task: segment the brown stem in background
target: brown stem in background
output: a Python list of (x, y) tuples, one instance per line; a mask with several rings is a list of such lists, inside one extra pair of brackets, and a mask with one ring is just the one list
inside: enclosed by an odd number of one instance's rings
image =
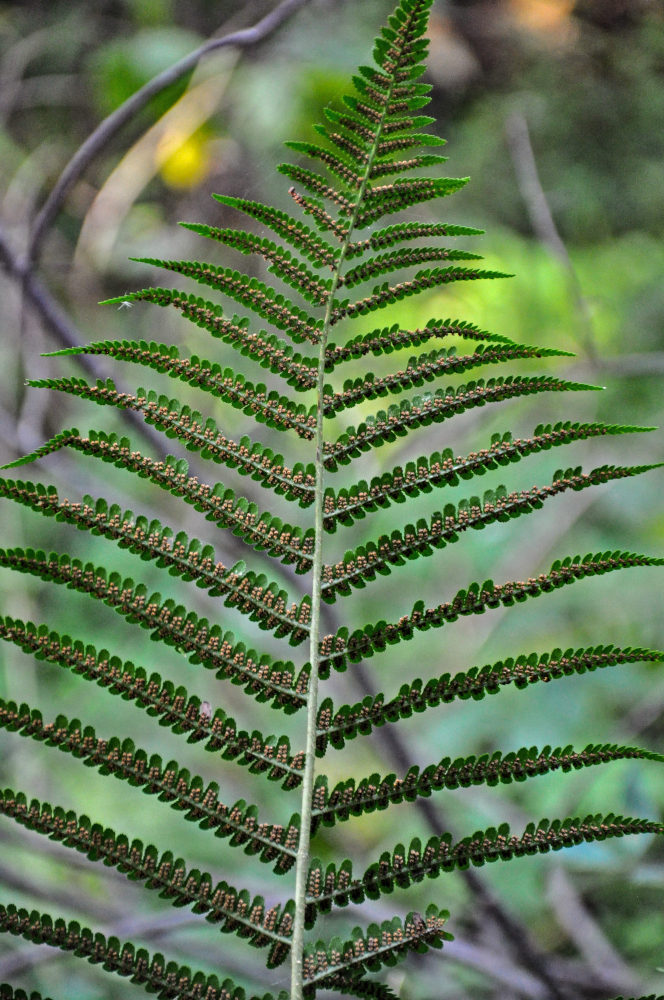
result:
[(566, 272), (570, 293), (575, 305), (579, 323), (579, 336), (585, 352), (592, 364), (596, 361), (597, 355), (591, 311), (577, 274), (566, 247), (556, 227), (538, 172), (526, 118), (521, 113), (514, 113), (506, 120), (505, 133), (517, 180), (518, 187), (525, 204), (535, 236), (562, 264)]
[(112, 138), (147, 105), (152, 98), (183, 77), (210, 53), (226, 47), (249, 48), (264, 40), (311, 0), (283, 0), (276, 8), (251, 27), (234, 31), (222, 37), (209, 40), (149, 81), (102, 121), (70, 159), (50, 193), (35, 220), (26, 253), (26, 264), (31, 265), (38, 261), (44, 240), (70, 190), (96, 156), (101, 152)]

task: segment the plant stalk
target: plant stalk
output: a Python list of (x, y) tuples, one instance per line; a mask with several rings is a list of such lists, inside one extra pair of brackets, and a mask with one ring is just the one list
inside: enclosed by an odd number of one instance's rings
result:
[(325, 471), (323, 463), (324, 453), (324, 386), (326, 351), (336, 293), (340, 283), (341, 271), (365, 194), (376, 155), (394, 84), (393, 80), (385, 99), (385, 107), (377, 126), (373, 144), (368, 156), (365, 171), (333, 275), (319, 346), (317, 387), (317, 418), (316, 429), (314, 529), (315, 539), (312, 573), (312, 603), (310, 633), (310, 661), (311, 668), (307, 698), (307, 724), (301, 806), (301, 825), (296, 862), (295, 907), (291, 951), (291, 983), (290, 1000), (303, 1000), (303, 959), (306, 889), (310, 859), (312, 800), (315, 772), (315, 753), (317, 729), (319, 667), (320, 657), (319, 647), (321, 612), (321, 592), (323, 557), (323, 526)]

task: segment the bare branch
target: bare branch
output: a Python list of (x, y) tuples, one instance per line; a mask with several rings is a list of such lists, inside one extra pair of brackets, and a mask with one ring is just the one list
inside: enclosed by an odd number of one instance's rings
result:
[(535, 235), (562, 264), (566, 271), (570, 291), (578, 311), (580, 335), (585, 351), (592, 362), (596, 357), (593, 323), (588, 301), (584, 294), (577, 274), (566, 247), (557, 229), (539, 177), (526, 119), (522, 114), (514, 113), (508, 118), (505, 128), (507, 140), (515, 171), (520, 192), (524, 201)]
[(33, 228), (26, 254), (27, 265), (33, 264), (38, 260), (45, 237), (72, 187), (95, 157), (106, 145), (152, 98), (183, 77), (211, 52), (228, 47), (249, 48), (264, 40), (288, 19), (311, 0), (283, 0), (276, 8), (251, 27), (232, 32), (220, 38), (211, 39), (149, 81), (102, 121), (70, 159), (37, 216)]

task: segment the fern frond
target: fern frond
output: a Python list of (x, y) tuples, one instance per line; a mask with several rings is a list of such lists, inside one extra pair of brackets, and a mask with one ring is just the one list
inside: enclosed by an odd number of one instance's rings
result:
[[(201, 423), (203, 419), (200, 414), (185, 407), (167, 412), (165, 406), (156, 417), (154, 405), (146, 402), (146, 406), (135, 404), (131, 408), (145, 416), (147, 422), (156, 424), (168, 434), (180, 440), (189, 450), (202, 452), (204, 457), (233, 469), (292, 501), (298, 500), (301, 507), (309, 507), (314, 498), (312, 466), (305, 466), (299, 463), (292, 469), (283, 464), (283, 458), (245, 436), (237, 443), (221, 434), (212, 421)], [(188, 481), (186, 460), (167, 455), (165, 461), (153, 461), (132, 450), (129, 440), (112, 433), (91, 430), (87, 439), (75, 428), (61, 432), (30, 454), (5, 465), (4, 469), (15, 468), (36, 461), (66, 446), (85, 454), (92, 455), (127, 470), (152, 478), (152, 468), (176, 489)]]
[(485, 784), (491, 786), (500, 783), (505, 784), (558, 771), (566, 772), (622, 759), (645, 759), (664, 762), (664, 755), (639, 748), (612, 744), (590, 744), (580, 751), (575, 751), (572, 746), (552, 750), (548, 745), (539, 751), (535, 746), (504, 754), (500, 752), (454, 759), (447, 757), (422, 769), (412, 766), (402, 779), (393, 774), (382, 776), (374, 774), (358, 781), (352, 778), (340, 782), (330, 791), (327, 777), (322, 775), (317, 778), (313, 798), (313, 822), (316, 830), (321, 823), (326, 826), (374, 811), (384, 809), (393, 804), (430, 796), (433, 791)]
[(102, 860), (105, 865), (114, 867), (134, 881), (142, 881), (146, 888), (156, 890), (174, 906), (190, 906), (225, 933), (236, 933), (256, 948), (270, 947), (277, 966), (288, 956), (292, 917), (289, 908), (274, 907), (266, 912), (263, 898), (259, 896), (252, 899), (246, 890), (238, 890), (224, 881), (215, 885), (210, 874), (196, 870), (188, 870), (182, 859), (174, 859), (170, 850), (160, 855), (154, 845), (145, 845), (138, 839), (131, 841), (126, 835), (92, 822), (88, 818), (34, 799), (29, 803), (23, 794), (6, 789), (0, 792), (0, 814), (12, 818), (24, 827), (86, 854), (93, 861)]
[(300, 308), (268, 285), (239, 271), (196, 261), (161, 260), (154, 258), (129, 258), (136, 262), (156, 266), (184, 276), (219, 291), (288, 334), (295, 343), (306, 341), (316, 345), (320, 336), (320, 321)]
[[(315, 387), (316, 377), (315, 363), (310, 359), (296, 352), (275, 335), (261, 331), (257, 334), (250, 331), (248, 320), (235, 316), (230, 320), (224, 318), (222, 307), (212, 302), (193, 295), (188, 295), (177, 289), (147, 288), (106, 301), (111, 302), (148, 302), (164, 307), (173, 306), (186, 318), (209, 333), (282, 378), (297, 391), (304, 391)], [(46, 353), (45, 357), (87, 354), (106, 354), (108, 342), (96, 342), (83, 347), (74, 347)]]
[[(200, 573), (207, 560), (214, 559), (213, 550), (196, 539), (189, 539), (183, 531), (175, 535), (156, 520), (151, 522), (144, 516), (135, 517), (131, 511), (124, 511), (117, 505), (110, 505), (103, 499), (95, 499), (86, 494), (80, 502), (60, 500), (56, 488), (42, 484), (0, 478), (0, 495), (40, 513), (114, 540), (122, 547), (157, 561), (157, 565), (168, 568), (171, 574), (197, 580), (198, 586), (211, 587), (223, 564), (214, 562), (214, 571)], [(191, 491), (189, 502), (208, 510), (208, 515), (221, 524), (235, 529), (235, 533), (259, 549), (270, 549), (270, 554), (287, 564), (296, 562), (298, 573), (310, 570), (313, 545), (313, 532), (290, 528), (264, 514), (259, 520), (247, 502), (237, 503), (231, 489), (205, 503), (206, 494), (199, 484), (190, 483)], [(215, 517), (217, 508), (221, 517)]]
[[(0, 905), (0, 932), (7, 932), (38, 944), (46, 944), (85, 959), (92, 964), (99, 964), (107, 971), (116, 973), (141, 986), (161, 1000), (172, 1000), (174, 995), (180, 1000), (275, 1000), (271, 994), (247, 998), (244, 990), (228, 979), (221, 982), (215, 975), (209, 976), (201, 972), (194, 973), (187, 967), (166, 959), (159, 953), (151, 955), (143, 948), (138, 948), (131, 942), (122, 943), (115, 937), (109, 937), (81, 926), (77, 921), (66, 921), (35, 910), (29, 911), (12, 904)], [(280, 993), (277, 1000), (288, 1000), (286, 993)]]
[(221, 243), (247, 255), (256, 254), (260, 256), (270, 265), (268, 270), (300, 293), (306, 300), (316, 305), (323, 305), (327, 302), (331, 285), (331, 279), (322, 280), (293, 255), (273, 242), (242, 230), (226, 229), (200, 224), (182, 222), (180, 225), (196, 233)]
[(451, 266), (444, 268), (436, 268), (419, 271), (413, 278), (391, 286), (387, 282), (374, 288), (371, 294), (357, 301), (343, 300), (332, 311), (330, 323), (334, 325), (344, 319), (351, 319), (386, 307), (402, 299), (439, 286), (461, 281), (510, 277), (510, 275), (500, 272), (460, 267)]
[(566, 352), (517, 344), (503, 344), (489, 345), (479, 344), (474, 354), (458, 356), (455, 348), (437, 350), (410, 358), (405, 367), (387, 376), (377, 377), (370, 373), (363, 377), (346, 381), (341, 392), (325, 395), (325, 414), (351, 408), (364, 401), (397, 393), (412, 387), (418, 387), (443, 375), (464, 373), (475, 368), (516, 359), (527, 359), (545, 356), (565, 356)]
[[(243, 846), (245, 853), (258, 856), (263, 863), (274, 864), (275, 873), (285, 873), (294, 863), (299, 832), (299, 820), (295, 815), (287, 826), (258, 822), (256, 808), (241, 800), (230, 807), (219, 800), (219, 786), (214, 782), (206, 784), (203, 778), (189, 773), (174, 761), (164, 764), (159, 754), (150, 755), (130, 740), (113, 737), (108, 740), (99, 738), (92, 726), (82, 724), (78, 719), (70, 720), (60, 714), (53, 723), (44, 723), (41, 712), (0, 699), (0, 726), (73, 755), (87, 766), (96, 768), (143, 790), (145, 794), (155, 795), (202, 828), (213, 830), (216, 836), (230, 839), (231, 846)], [(6, 811), (5, 806), (0, 803), (0, 811)]]
[(357, 359), (371, 353), (376, 356), (383, 354), (391, 354), (395, 350), (407, 347), (411, 348), (426, 343), (433, 338), (444, 338), (450, 336), (458, 336), (463, 339), (493, 342), (503, 345), (513, 345), (515, 342), (506, 337), (481, 330), (472, 324), (457, 320), (448, 319), (444, 321), (430, 320), (424, 328), (410, 331), (403, 331), (398, 324), (355, 336), (342, 344), (330, 343), (326, 350), (325, 370), (331, 373), (339, 364)]
[(550, 425), (539, 425), (531, 438), (513, 439), (510, 432), (493, 435), (491, 446), (464, 457), (458, 456), (450, 449), (416, 460), (373, 479), (370, 484), (363, 480), (338, 492), (328, 488), (325, 495), (325, 530), (334, 532), (337, 520), (346, 526), (380, 508), (384, 508), (393, 503), (403, 503), (413, 497), (447, 485), (457, 486), (460, 481), (483, 475), (488, 471), (519, 461), (524, 457), (541, 451), (593, 437), (652, 431), (655, 428), (630, 425), (590, 424), (573, 423), (568, 421)]
[(552, 485), (508, 493), (504, 485), (486, 493), (482, 499), (476, 496), (462, 500), (457, 504), (447, 504), (444, 511), (434, 513), (429, 522), (421, 518), (416, 525), (407, 525), (402, 531), (396, 530), (347, 553), (343, 561), (323, 568), (323, 599), (332, 604), (338, 595), (349, 596), (352, 587), (365, 587), (367, 581), (374, 581), (377, 574), (388, 575), (394, 566), (403, 565), (407, 559), (433, 555), (434, 551), (459, 541), (460, 535), (468, 529), (481, 529), (497, 521), (504, 522), (538, 510), (546, 500), (570, 490), (578, 491), (615, 480), (635, 476), (659, 467), (664, 463), (626, 467), (602, 466), (584, 475), (579, 468), (556, 471)]
[(664, 558), (649, 557), (632, 553), (616, 551), (570, 557), (554, 561), (550, 571), (524, 581), (511, 581), (497, 586), (490, 580), (481, 585), (474, 583), (467, 589), (460, 590), (454, 599), (430, 609), (425, 609), (423, 601), (416, 602), (411, 613), (393, 623), (379, 622), (354, 631), (350, 636), (344, 627), (335, 635), (326, 636), (321, 642), (321, 655), (326, 671), (331, 667), (337, 670), (345, 670), (348, 662), (355, 662), (383, 651), (386, 647), (412, 638), (415, 631), (425, 631), (431, 628), (438, 628), (465, 615), (477, 614), (502, 605), (508, 607), (583, 579), (621, 569), (639, 566), (664, 566)]
[[(182, 359), (176, 347), (142, 342), (104, 342), (102, 350), (92, 350), (117, 360), (145, 366), (209, 392), (236, 408), (254, 416), (257, 421), (279, 430), (295, 430), (300, 437), (310, 440), (314, 435), (315, 417), (310, 408), (295, 403), (273, 390), (269, 392), (264, 384), (255, 385), (229, 368), (223, 369), (215, 363), (195, 357)], [(94, 387), (81, 379), (53, 379), (31, 380), (27, 383), (35, 387), (52, 389), (95, 401), (100, 393), (106, 395), (116, 393), (112, 380), (100, 381)], [(117, 405), (130, 406), (134, 398), (140, 403), (140, 390), (136, 397), (126, 396), (128, 401)], [(83, 347), (79, 353), (88, 353)]]
[(242, 198), (213, 194), (213, 198), (220, 203), (242, 212), (273, 231), (289, 245), (293, 247), (318, 267), (335, 268), (339, 254), (339, 249), (331, 245), (313, 230), (292, 216), (268, 205)]
[(396, 697), (386, 700), (383, 694), (366, 698), (361, 702), (336, 708), (330, 699), (323, 700), (319, 709), (317, 751), (323, 757), (328, 745), (335, 749), (342, 749), (346, 740), (369, 734), (375, 728), (456, 700), (480, 700), (487, 695), (498, 694), (504, 687), (513, 684), (520, 690), (534, 683), (555, 680), (621, 664), (640, 662), (664, 662), (664, 651), (608, 645), (583, 648), (556, 649), (547, 653), (530, 653), (452, 674), (446, 673), (423, 684), (420, 678), (403, 685)]
[(599, 387), (558, 378), (553, 376), (537, 376), (531, 377), (510, 376), (486, 380), (482, 379), (456, 387), (450, 387), (391, 406), (388, 411), (380, 411), (356, 427), (351, 427), (334, 442), (326, 442), (324, 450), (325, 455), (324, 464), (326, 469), (333, 472), (368, 450), (405, 435), (412, 429), (444, 421), (454, 414), (483, 405), (545, 392), (558, 392), (595, 390)]
[[(176, 687), (155, 672), (148, 674), (144, 668), (112, 655), (107, 651), (51, 630), (44, 624), (38, 626), (5, 616), (0, 619), (0, 638), (13, 643), (25, 652), (69, 670), (86, 680), (93, 681), (113, 695), (117, 695), (143, 709), (177, 734), (186, 736), (189, 743), (203, 742), (204, 749), (210, 752), (220, 752), (224, 759), (236, 761), (254, 773), (264, 773), (269, 780), (282, 781), (286, 789), (300, 785), (304, 754), (291, 755), (288, 736), (266, 737), (256, 730), (251, 733), (238, 729), (237, 722), (220, 709), (206, 711), (199, 698), (190, 696), (183, 686)], [(254, 693), (255, 679), (241, 672), (231, 676), (232, 682), (244, 685), (246, 690), (264, 700), (262, 685), (257, 685)], [(292, 708), (303, 707), (298, 701)]]
[(343, 276), (343, 286), (349, 288), (383, 274), (392, 273), (405, 267), (409, 267), (429, 262), (451, 260), (480, 260), (483, 256), (467, 251), (436, 247), (418, 247), (413, 249), (404, 249), (376, 256), (349, 270)]
[(418, 837), (406, 848), (399, 843), (392, 853), (386, 852), (358, 878), (353, 878), (350, 862), (345, 862), (338, 870), (331, 864), (324, 870), (320, 861), (314, 862), (310, 872), (308, 888), (309, 922), (314, 923), (316, 911), (327, 912), (333, 907), (362, 902), (366, 898), (375, 899), (398, 888), (406, 888), (413, 883), (437, 876), (441, 873), (497, 861), (541, 853), (622, 836), (642, 834), (664, 834), (664, 824), (642, 819), (626, 818), (620, 816), (596, 814), (584, 818), (544, 819), (537, 824), (529, 823), (521, 836), (511, 834), (508, 824), (474, 833), (454, 844), (449, 833), (429, 839), (424, 849)]
[(449, 915), (447, 911), (438, 909), (434, 904), (427, 909), (425, 920), (418, 914), (410, 912), (403, 923), (397, 916), (378, 925), (372, 924), (364, 931), (356, 927), (350, 940), (344, 942), (338, 938), (305, 947), (303, 959), (306, 995), (313, 995), (313, 988), (327, 988), (328, 983), (342, 984), (346, 980), (367, 971), (375, 971), (386, 965), (392, 966), (406, 955), (409, 950), (415, 950), (421, 953), (431, 948), (442, 948), (444, 940), (452, 938), (443, 928)]
[[(238, 677), (242, 683), (252, 681), (252, 691), (259, 693), (262, 700), (273, 699), (277, 704), (296, 705), (304, 702), (308, 683), (308, 672), (305, 667), (296, 678), (292, 663), (273, 662), (267, 655), (260, 656), (236, 641), (232, 632), (223, 633), (220, 628), (170, 600), (163, 602), (159, 594), (148, 595), (144, 585), (135, 586), (131, 580), (124, 580), (116, 573), (107, 574), (106, 570), (53, 552), (49, 558), (43, 551), (15, 549), (0, 551), (0, 566), (30, 574), (88, 595), (108, 605), (129, 621), (152, 631), (153, 640), (163, 641), (189, 656), (190, 661), (217, 671), (217, 677)], [(293, 634), (300, 641), (299, 630)]]
[[(382, 249), (415, 239), (483, 235), (483, 230), (453, 224), (439, 223), (406, 222), (392, 225), (376, 231), (366, 240), (351, 243), (346, 254), (346, 259), (351, 259), (362, 254)], [(413, 145), (419, 145), (416, 141)]]

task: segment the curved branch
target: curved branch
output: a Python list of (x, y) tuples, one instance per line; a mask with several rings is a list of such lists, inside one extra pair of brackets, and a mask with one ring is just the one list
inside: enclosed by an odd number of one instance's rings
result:
[(35, 220), (26, 254), (26, 263), (28, 267), (37, 261), (46, 235), (70, 190), (94, 158), (128, 121), (144, 108), (151, 99), (192, 70), (209, 53), (227, 47), (245, 48), (253, 46), (264, 40), (296, 12), (311, 0), (283, 0), (277, 7), (251, 27), (232, 32), (222, 37), (209, 40), (153, 78), (104, 119), (82, 144), (67, 164), (43, 205)]

